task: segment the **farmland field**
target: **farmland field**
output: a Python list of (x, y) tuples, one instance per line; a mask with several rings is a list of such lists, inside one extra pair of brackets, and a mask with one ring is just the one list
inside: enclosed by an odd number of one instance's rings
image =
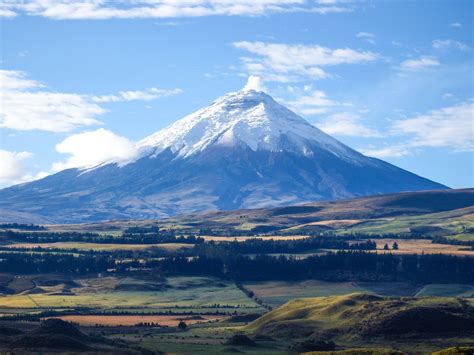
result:
[[(73, 281), (78, 285), (68, 288), (67, 292), (62, 292), (63, 285), (59, 283), (56, 287), (46, 286), (31, 289), (28, 294), (0, 295), (0, 308), (55, 309), (71, 309), (84, 307), (109, 311), (116, 309), (139, 309), (143, 311), (160, 311), (179, 308), (213, 310), (224, 309), (236, 309), (240, 311), (261, 312), (262, 308), (249, 298), (232, 283), (211, 278), (197, 277), (176, 277), (168, 278), (164, 283), (130, 278), (105, 277), (101, 278), (79, 279)], [(26, 277), (22, 282), (30, 282)]]
[[(393, 349), (411, 350), (426, 353), (455, 345), (474, 346), (474, 337), (469, 333), (474, 295), (474, 246), (472, 242), (472, 207), (438, 213), (435, 209), (394, 207), (389, 205), (361, 206), (357, 199), (347, 203), (247, 211), (211, 212), (205, 216), (199, 215), (183, 216), (161, 221), (122, 221), (76, 225), (34, 226), (22, 225), (0, 231), (0, 330), (9, 333), (9, 343), (15, 345), (21, 331), (25, 334), (25, 342), (43, 340), (56, 347), (58, 331), (71, 325), (78, 328), (65, 335), (85, 346), (86, 333), (104, 342), (94, 349), (132, 349), (131, 354), (147, 351), (192, 354), (227, 353), (276, 354), (301, 353), (321, 345), (310, 343), (320, 339), (335, 340), (335, 349), (370, 348), (371, 354), (381, 353), (394, 354)], [(406, 333), (406, 326), (427, 319), (415, 331), (436, 325), (465, 324), (466, 332), (432, 334)], [(263, 333), (255, 325), (287, 310), (296, 317), (265, 325)], [(289, 306), (302, 303), (314, 307), (314, 311), (303, 308), (295, 313)], [(47, 338), (42, 327), (52, 321), (60, 325), (46, 330)], [(363, 337), (367, 329), (376, 332), (369, 337)], [(319, 302), (329, 304), (320, 309)], [(314, 298), (328, 298), (320, 302)], [(397, 329), (395, 336), (390, 329)]]

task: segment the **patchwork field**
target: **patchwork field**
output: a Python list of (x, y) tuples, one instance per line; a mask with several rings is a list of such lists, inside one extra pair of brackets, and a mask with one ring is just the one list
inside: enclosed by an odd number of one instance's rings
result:
[(78, 308), (99, 309), (105, 312), (111, 312), (115, 310), (132, 310), (136, 313), (141, 312), (160, 312), (172, 310), (178, 313), (192, 311), (196, 313), (221, 311), (226, 312), (238, 311), (255, 313), (262, 312), (263, 308), (249, 298), (231, 282), (205, 277), (172, 277), (165, 280), (156, 281), (129, 277), (120, 278), (116, 277), (89, 278), (70, 280), (59, 280), (55, 285), (50, 281), (46, 283), (35, 277), (24, 277), (13, 280), (14, 285), (23, 284), (18, 294), (0, 296), (0, 309), (26, 309), (30, 311), (45, 309), (73, 309)]
[[(398, 350), (423, 354), (458, 345), (466, 347), (474, 346), (473, 310), (474, 288), (472, 272), (474, 252), (470, 243), (448, 245), (444, 238), (473, 241), (473, 190), (411, 193), (266, 209), (214, 212), (176, 217), (159, 221), (117, 221), (79, 225), (46, 226), (6, 225), (0, 233), (0, 262), (5, 273), (0, 274), (0, 353), (4, 344), (21, 347), (29, 342), (34, 349), (40, 340), (48, 350), (58, 347), (58, 333), (65, 349), (72, 345), (85, 352), (89, 343), (98, 340), (93, 349), (114, 349), (114, 353), (135, 354), (150, 351), (184, 354), (237, 353), (262, 354), (284, 354), (303, 353), (329, 347), (348, 355), (353, 348), (366, 348), (365, 354), (400, 354)], [(184, 244), (182, 236), (203, 237), (194, 244)], [(243, 243), (221, 243), (227, 241), (244, 242), (254, 237), (262, 240)], [(419, 254), (410, 259), (396, 254)], [(177, 326), (181, 320), (186, 323), (186, 328)]]

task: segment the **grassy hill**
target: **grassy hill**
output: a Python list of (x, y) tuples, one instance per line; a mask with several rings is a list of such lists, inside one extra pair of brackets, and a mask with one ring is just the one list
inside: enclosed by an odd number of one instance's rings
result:
[(333, 340), (336, 344), (355, 345), (376, 341), (378, 345), (396, 344), (398, 340), (402, 339), (406, 342), (424, 342), (428, 340), (436, 344), (436, 338), (441, 337), (446, 339), (462, 337), (471, 338), (474, 333), (474, 308), (471, 302), (466, 299), (429, 297), (415, 298), (403, 298), (383, 297), (372, 295), (355, 293), (350, 295), (323, 297), (293, 300), (259, 318), (245, 327), (246, 332), (257, 334), (264, 334), (275, 338), (298, 339), (318, 339)]

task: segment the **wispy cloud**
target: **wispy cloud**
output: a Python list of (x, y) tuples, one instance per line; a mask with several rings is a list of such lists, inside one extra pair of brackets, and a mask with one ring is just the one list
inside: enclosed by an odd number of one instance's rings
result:
[(398, 69), (404, 71), (409, 71), (413, 72), (420, 71), (436, 67), (440, 65), (440, 63), (436, 58), (429, 56), (423, 56), (417, 59), (409, 59), (404, 61), (400, 63)]
[(127, 0), (121, 1), (109, 0), (93, 1), (87, 0), (67, 1), (45, 0), (31, 0), (27, 2), (20, 0), (10, 0), (2, 3), (0, 15), (10, 17), (21, 14), (44, 17), (61, 20), (68, 19), (93, 19), (98, 20), (116, 18), (171, 18), (213, 16), (219, 15), (228, 16), (258, 16), (274, 13), (297, 12), (310, 12), (322, 14), (353, 11), (341, 1), (316, 3), (310, 0), (236, 0), (232, 1), (218, 0)]
[(424, 114), (405, 119), (397, 120), (393, 121), (389, 130), (390, 135), (397, 137), (398, 143), (394, 143), (392, 146), (374, 147), (370, 147), (366, 149), (361, 149), (361, 153), (378, 158), (387, 158), (408, 156), (427, 148), (441, 148), (448, 149), (454, 152), (470, 151), (474, 150), (474, 123), (471, 118), (474, 117), (474, 104), (473, 99), (459, 104), (430, 111)]
[(0, 107), (0, 127), (16, 130), (38, 130), (54, 132), (67, 132), (82, 126), (100, 125), (99, 116), (106, 113), (106, 109), (100, 106), (99, 103), (140, 100), (148, 101), (180, 93), (181, 89), (173, 89), (169, 90), (154, 88), (143, 91), (124, 91), (112, 95), (94, 96), (71, 93), (65, 93), (50, 91), (41, 83), (28, 78), (24, 72), (8, 70), (0, 70), (0, 96), (2, 100)]
[(412, 151), (404, 146), (395, 146), (380, 148), (376, 148), (360, 149), (361, 153), (368, 156), (382, 159), (391, 158), (396, 158), (408, 156), (412, 155)]
[(155, 22), (154, 24), (158, 26), (175, 27), (184, 25), (188, 23), (188, 22), (169, 21), (164, 21), (166, 22)]
[(451, 27), (459, 28), (462, 27), (462, 24), (458, 22), (454, 22), (450, 24), (450, 28)]
[(328, 98), (325, 92), (318, 90), (313, 90), (309, 85), (303, 93), (302, 93), (295, 99), (285, 101), (286, 105), (297, 113), (307, 116), (319, 115), (327, 113), (329, 109), (334, 107), (340, 105), (340, 103)]
[(402, 120), (398, 120), (393, 123), (392, 132), (399, 134), (408, 134), (414, 136), (408, 146), (415, 147), (445, 147), (460, 151), (474, 149), (474, 124), (473, 120), (474, 114), (474, 105), (473, 101), (468, 101), (460, 104), (431, 111), (425, 114)]
[(255, 57), (245, 57), (241, 58), (245, 69), (249, 74), (260, 76), (266, 81), (289, 82), (299, 81), (302, 79), (321, 79), (330, 76), (320, 67), (327, 66), (333, 66), (343, 64), (365, 63), (374, 61), (380, 58), (378, 54), (368, 51), (360, 51), (348, 48), (333, 49), (317, 45), (300, 45), (242, 41), (233, 43), (233, 47), (247, 51), (257, 56)]
[(360, 115), (350, 112), (342, 112), (331, 115), (321, 122), (316, 123), (316, 126), (325, 132), (331, 135), (342, 136), (349, 136), (370, 138), (377, 137), (382, 137), (381, 133), (376, 130), (365, 125)]
[(455, 40), (449, 39), (444, 40), (438, 39), (437, 39), (432, 42), (433, 48), (438, 49), (450, 49), (452, 48), (464, 51), (470, 50), (469, 46), (461, 42)]
[(92, 101), (99, 103), (113, 102), (130, 101), (134, 101), (139, 100), (148, 101), (181, 93), (183, 91), (180, 89), (169, 89), (171, 90), (155, 88), (151, 88), (146, 90), (138, 91), (122, 91), (117, 94), (106, 95), (96, 96), (92, 96)]
[(44, 91), (44, 85), (31, 79), (26, 78), (26, 74), (20, 71), (0, 70), (0, 94), (2, 101), (0, 108), (0, 127), (18, 130), (40, 130), (56, 132), (62, 132), (69, 131), (78, 127), (100, 124), (96, 117), (105, 113), (105, 110), (82, 95), (67, 93)]
[(3, 4), (3, 2), (0, 6), (3, 6), (1, 7), (0, 8), (0, 18), (6, 18), (13, 17), (17, 16), (17, 13), (14, 11), (7, 8), (6, 9), (6, 4)]
[(371, 44), (375, 44), (375, 36), (373, 33), (365, 32), (358, 32), (356, 35), (357, 38), (359, 38), (364, 41)]
[(312, 85), (306, 85), (302, 88), (295, 86), (287, 86), (287, 94), (295, 98), (291, 99), (280, 99), (284, 104), (297, 113), (307, 117), (312, 117), (311, 120), (317, 119), (315, 125), (319, 128), (330, 135), (369, 138), (380, 137), (383, 135), (374, 128), (369, 127), (364, 121), (363, 117), (359, 114), (363, 110), (358, 110), (359, 113), (353, 112), (356, 111), (351, 103), (343, 102), (328, 97), (324, 91), (313, 89)]

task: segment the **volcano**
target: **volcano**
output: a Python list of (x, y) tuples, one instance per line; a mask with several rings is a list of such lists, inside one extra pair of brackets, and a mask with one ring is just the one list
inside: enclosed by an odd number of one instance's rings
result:
[(0, 190), (0, 209), (37, 215), (57, 223), (71, 223), (118, 219), (152, 219), (199, 211), (281, 206), (321, 200), (343, 199), (352, 197), (410, 191), (446, 189), (447, 187), (404, 170), (381, 160), (365, 156), (323, 132), (263, 92), (252, 90), (246, 90), (222, 96), (210, 105), (137, 142), (137, 155), (128, 160), (106, 162), (94, 167), (68, 169), (36, 181)]

